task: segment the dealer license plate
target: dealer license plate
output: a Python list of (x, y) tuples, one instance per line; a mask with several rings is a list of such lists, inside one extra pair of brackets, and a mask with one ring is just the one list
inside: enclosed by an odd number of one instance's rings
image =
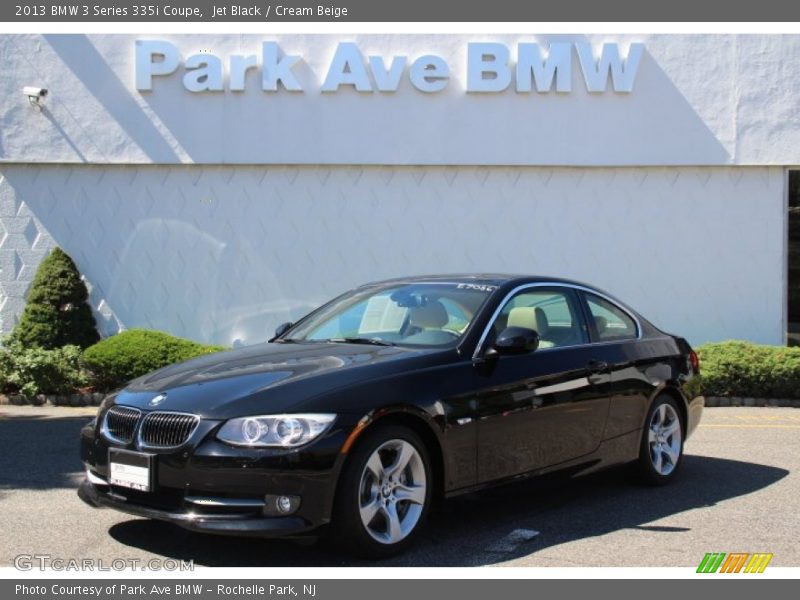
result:
[(109, 452), (109, 484), (141, 491), (147, 492), (152, 490), (154, 455), (111, 448)]

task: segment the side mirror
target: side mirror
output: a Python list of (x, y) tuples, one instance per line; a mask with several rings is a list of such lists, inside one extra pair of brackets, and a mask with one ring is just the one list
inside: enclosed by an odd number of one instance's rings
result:
[(273, 339), (279, 337), (288, 331), (292, 327), (293, 323), (291, 322), (284, 322), (275, 329), (275, 333)]
[(513, 326), (505, 328), (498, 336), (492, 348), (499, 354), (504, 355), (516, 355), (529, 353), (534, 351), (538, 348), (540, 339), (538, 334), (535, 330)]

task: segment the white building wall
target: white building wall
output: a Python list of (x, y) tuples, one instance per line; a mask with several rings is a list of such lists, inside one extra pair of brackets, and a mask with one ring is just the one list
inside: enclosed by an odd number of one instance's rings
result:
[(234, 166), (70, 166), (0, 165), (0, 301), (3, 332), (12, 328), (24, 305), (24, 296), (40, 260), (56, 244), (73, 256), (91, 288), (91, 299), (104, 335), (129, 327), (152, 327), (199, 340), (225, 343), (262, 341), (278, 323), (300, 316), (318, 303), (366, 280), (432, 272), (500, 271), (565, 276), (595, 284), (621, 297), (663, 329), (686, 335), (693, 343), (737, 337), (776, 345), (784, 341), (784, 170), (776, 167), (587, 168), (520, 167)]
[[(0, 162), (159, 164), (419, 164), (601, 166), (685, 165), (800, 165), (800, 35), (538, 35), (533, 33), (513, 35), (176, 35), (145, 33), (138, 35), (0, 35)], [(552, 42), (590, 43), (597, 53), (604, 43), (616, 43), (624, 54), (633, 42), (645, 45), (631, 93), (587, 92), (576, 51), (572, 49), (571, 92), (517, 93), (513, 84), (503, 93), (467, 93), (467, 49), (469, 42), (497, 42), (510, 48), (514, 67), (518, 43), (536, 42), (547, 48)], [(172, 76), (155, 78), (152, 92), (136, 90), (134, 56), (136, 39), (161, 39), (176, 44), (184, 60), (194, 53), (212, 52), (226, 62), (231, 54), (259, 55), (262, 41), (276, 41), (284, 53), (302, 57), (295, 70), (304, 92), (262, 92), (258, 71), (250, 72), (245, 92), (189, 92), (182, 86), (183, 66)], [(364, 55), (378, 55), (388, 64), (395, 55), (407, 56), (409, 63), (423, 55), (436, 54), (447, 60), (452, 76), (445, 91), (424, 94), (410, 85), (407, 65), (396, 92), (358, 92), (347, 85), (334, 94), (319, 91), (339, 42), (356, 42)], [(22, 91), (23, 86), (40, 86), (51, 90), (41, 112), (30, 106)]]

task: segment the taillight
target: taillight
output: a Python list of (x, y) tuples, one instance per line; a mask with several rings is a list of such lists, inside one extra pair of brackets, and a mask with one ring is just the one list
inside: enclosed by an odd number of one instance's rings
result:
[(698, 356), (696, 352), (692, 350), (689, 354), (689, 361), (693, 371), (695, 374), (699, 374), (700, 370), (700, 361)]

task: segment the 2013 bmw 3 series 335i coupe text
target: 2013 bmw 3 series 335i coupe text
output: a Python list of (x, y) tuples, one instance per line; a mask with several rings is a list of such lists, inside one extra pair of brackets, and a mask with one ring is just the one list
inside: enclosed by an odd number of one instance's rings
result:
[(296, 322), (281, 325), (270, 342), (193, 359), (138, 378), (105, 399), (96, 419), (81, 431), (81, 455), (87, 472), (78, 494), (88, 504), (170, 522), (201, 533), (274, 537), (305, 537), (329, 530), (354, 553), (371, 557), (389, 556), (406, 548), (419, 534), (433, 501), (521, 477), (568, 469), (571, 475), (629, 462), (645, 482), (662, 485), (677, 476), (685, 442), (700, 420), (704, 401), (690, 392), (699, 369), (698, 358), (684, 339), (663, 332), (607, 293), (573, 281), (543, 277), (477, 274), (405, 278), (369, 284), (345, 293)]

